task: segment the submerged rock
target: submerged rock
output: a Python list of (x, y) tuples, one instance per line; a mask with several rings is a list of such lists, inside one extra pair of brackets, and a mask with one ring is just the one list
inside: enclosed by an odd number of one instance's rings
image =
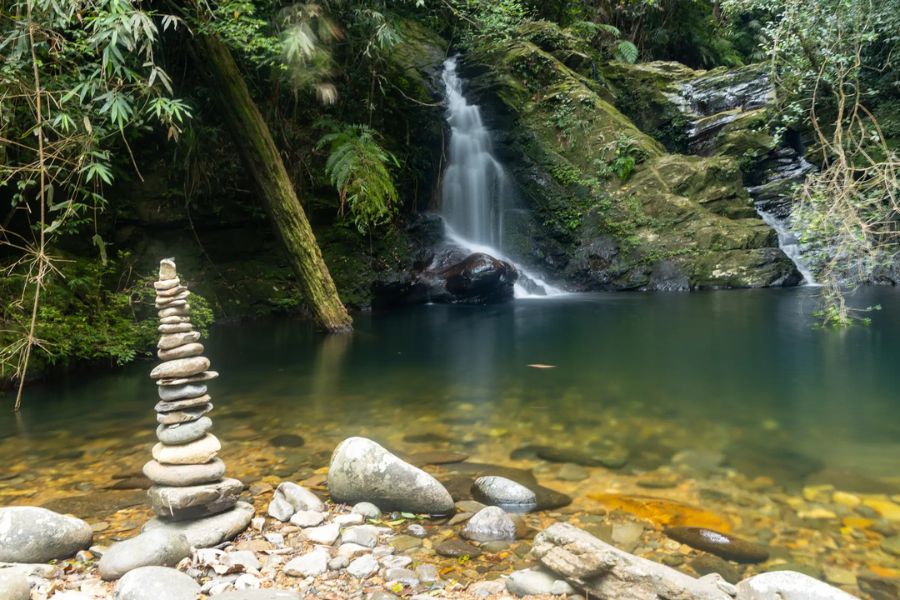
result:
[(124, 575), (116, 586), (115, 595), (115, 600), (195, 600), (201, 590), (200, 586), (189, 576), (173, 568), (154, 566), (145, 566), (133, 570)]
[(767, 561), (770, 553), (764, 548), (731, 535), (700, 527), (675, 527), (665, 529), (664, 532), (668, 537), (702, 551), (708, 552), (729, 560), (742, 563), (754, 563)]
[(487, 504), (494, 505), (513, 512), (528, 512), (537, 508), (537, 499), (535, 493), (523, 485), (502, 477), (492, 476), (484, 476), (475, 480), (473, 487), (473, 496), (478, 500)]
[(448, 491), (432, 476), (400, 459), (375, 442), (362, 437), (353, 437), (342, 442), (335, 450), (331, 459), (328, 475), (328, 489), (335, 501), (351, 504), (363, 501), (371, 502), (383, 510), (398, 510), (416, 513), (437, 514), (450, 514), (453, 510), (453, 500)]
[(29, 563), (46, 562), (55, 559), (69, 558), (77, 552), (90, 546), (93, 534), (91, 527), (83, 520), (59, 514), (48, 509), (36, 507), (0, 507), (0, 562)]
[(105, 580), (113, 580), (121, 577), (133, 569), (149, 566), (174, 566), (182, 559), (191, 555), (191, 545), (183, 534), (164, 530), (152, 530), (144, 532), (133, 538), (116, 543), (109, 547), (99, 561), (98, 568), (101, 577)]
[(454, 558), (466, 557), (475, 558), (481, 555), (481, 550), (477, 547), (462, 540), (456, 539), (451, 539), (440, 543), (435, 546), (435, 552), (442, 556)]
[(507, 541), (515, 540), (516, 534), (516, 525), (510, 516), (501, 508), (494, 506), (490, 506), (481, 510), (468, 520), (461, 533), (464, 538), (478, 542)]
[(775, 571), (756, 575), (744, 580), (737, 584), (737, 600), (768, 600), (775, 598), (782, 600), (855, 600), (855, 597), (825, 583), (801, 573), (790, 571)]
[(698, 580), (666, 566), (624, 552), (569, 524), (558, 523), (542, 531), (535, 538), (532, 553), (545, 567), (558, 574), (593, 596), (600, 598), (615, 598), (621, 600), (643, 600), (649, 598), (665, 598), (669, 600), (731, 600), (731, 596), (709, 581)]

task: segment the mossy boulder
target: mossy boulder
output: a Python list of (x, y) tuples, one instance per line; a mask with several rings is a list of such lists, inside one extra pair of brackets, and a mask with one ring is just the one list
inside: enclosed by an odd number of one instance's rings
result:
[[(496, 134), (497, 150), (512, 173), (521, 193), (521, 206), (506, 219), (516, 234), (507, 236), (507, 252), (531, 266), (565, 279), (573, 289), (690, 289), (714, 287), (756, 287), (791, 283), (795, 279), (793, 266), (778, 248), (776, 234), (758, 217), (744, 187), (740, 161), (731, 155), (689, 156), (666, 153), (666, 149), (596, 91), (596, 85), (548, 52), (555, 44), (564, 47), (565, 37), (553, 37), (541, 28), (541, 47), (525, 38), (513, 41), (491, 52), (470, 57), (462, 69), (469, 82), (467, 93), (482, 107), (485, 118)], [(667, 86), (697, 73), (675, 63), (655, 63), (645, 70), (646, 85), (654, 85), (660, 102), (672, 106)], [(622, 155), (635, 159), (633, 174), (616, 170)], [(724, 134), (740, 132), (736, 126)]]

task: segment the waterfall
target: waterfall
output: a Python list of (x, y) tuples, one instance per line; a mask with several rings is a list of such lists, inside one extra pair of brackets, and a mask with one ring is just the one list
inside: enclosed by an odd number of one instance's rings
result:
[(462, 90), (462, 81), (458, 75), (456, 56), (445, 60), (442, 78), (445, 88), (447, 108), (447, 122), (451, 131), (449, 143), (449, 160), (443, 176), (441, 200), (448, 241), (471, 252), (482, 252), (513, 264), (520, 274), (515, 291), (516, 297), (525, 297), (559, 295), (563, 292), (542, 280), (505, 255), (503, 249), (504, 211), (514, 198), (514, 189), (504, 168), (492, 152), (490, 132), (483, 124), (478, 106), (467, 102)]
[[(765, 70), (755, 67), (746, 67), (736, 71), (702, 76), (682, 84), (678, 93), (668, 96), (682, 113), (691, 120), (687, 129), (688, 149), (692, 154), (709, 155), (715, 152), (717, 137), (724, 127), (738, 119), (744, 112), (766, 106), (774, 97), (774, 89)], [(804, 159), (801, 152), (788, 145), (770, 153), (765, 162), (765, 182), (747, 188), (758, 215), (777, 232), (779, 247), (793, 263), (807, 285), (817, 285), (813, 272), (803, 254), (804, 249), (791, 229), (791, 210), (790, 189), (793, 184), (801, 182), (814, 167)]]

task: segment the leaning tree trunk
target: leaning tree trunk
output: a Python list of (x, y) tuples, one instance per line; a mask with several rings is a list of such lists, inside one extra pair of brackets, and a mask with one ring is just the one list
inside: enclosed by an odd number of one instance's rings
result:
[(257, 107), (230, 51), (219, 39), (213, 36), (200, 35), (195, 38), (202, 57), (211, 73), (216, 90), (219, 94), (226, 123), (232, 134), (242, 159), (260, 190), (268, 214), (286, 250), (293, 269), (318, 324), (330, 332), (344, 332), (352, 330), (352, 321), (338, 294), (310, 226), (267, 125)]

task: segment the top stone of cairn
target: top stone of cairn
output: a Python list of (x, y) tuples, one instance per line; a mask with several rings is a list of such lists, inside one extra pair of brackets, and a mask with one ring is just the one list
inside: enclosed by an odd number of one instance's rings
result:
[(170, 259), (164, 259), (160, 261), (159, 278), (162, 281), (171, 280), (177, 278), (176, 266), (174, 260)]

